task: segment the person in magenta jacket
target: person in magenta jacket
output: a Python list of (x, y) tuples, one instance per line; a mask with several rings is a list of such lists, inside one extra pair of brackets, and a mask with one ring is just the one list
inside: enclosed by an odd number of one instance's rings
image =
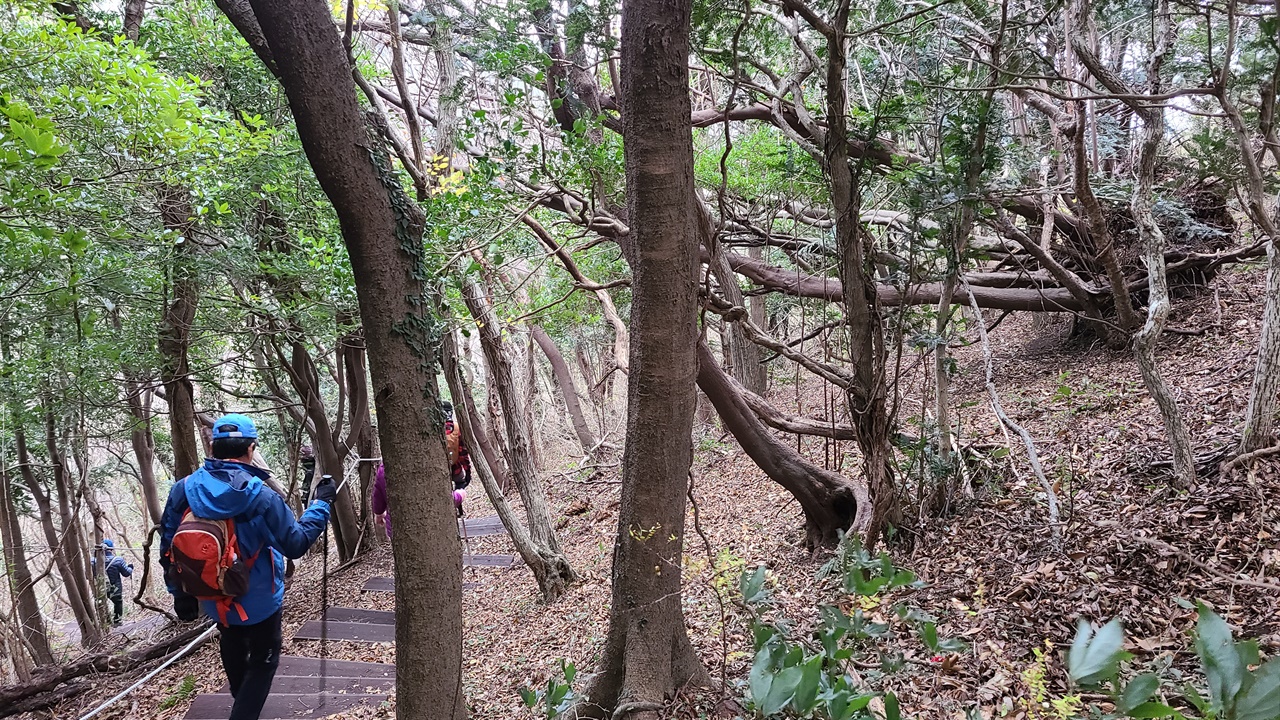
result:
[(386, 538), (390, 539), (392, 528), (387, 499), (385, 469), (385, 464), (380, 463), (376, 471), (374, 484), (371, 493), (370, 501), (371, 509), (374, 515), (383, 519)]

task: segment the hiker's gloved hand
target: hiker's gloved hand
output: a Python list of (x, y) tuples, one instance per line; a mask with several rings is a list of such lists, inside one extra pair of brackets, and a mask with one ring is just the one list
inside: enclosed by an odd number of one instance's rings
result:
[(337, 490), (331, 475), (326, 475), (321, 478), (319, 483), (316, 487), (314, 496), (315, 500), (323, 501), (332, 505), (337, 495)]
[(182, 594), (174, 596), (174, 607), (175, 613), (181, 622), (190, 622), (196, 620), (199, 616), (199, 601), (193, 596)]

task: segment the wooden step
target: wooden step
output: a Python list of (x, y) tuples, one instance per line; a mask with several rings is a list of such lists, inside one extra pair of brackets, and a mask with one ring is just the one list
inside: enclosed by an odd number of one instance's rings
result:
[(517, 556), (509, 555), (497, 555), (477, 554), (463, 553), (463, 567), (509, 567), (515, 565), (518, 560)]
[(465, 529), (463, 520), (459, 520), (459, 535), (470, 538), (506, 534), (506, 529), (497, 515), (469, 519), (465, 519)]
[(322, 633), (327, 631), (327, 640), (336, 640), (375, 643), (395, 643), (395, 624), (376, 624), (364, 622), (344, 622), (312, 620), (304, 624), (294, 635), (294, 640), (320, 640)]
[[(388, 691), (394, 687), (395, 683), (394, 675), (389, 677), (347, 677), (335, 676), (326, 668), (323, 687), (326, 692), (333, 694), (375, 694)], [(318, 672), (316, 675), (300, 676), (284, 675), (276, 674), (271, 687), (271, 694), (306, 694), (320, 692), (320, 677)], [(229, 683), (224, 683), (218, 692), (224, 694), (229, 694)]]
[(388, 577), (375, 576), (367, 579), (362, 589), (362, 592), (394, 592), (394, 578)]
[[(335, 677), (356, 678), (395, 679), (395, 665), (389, 664), (329, 659), (324, 662), (325, 674)], [(277, 671), (277, 676), (319, 676), (321, 669), (321, 659), (313, 657), (282, 655)]]
[[(362, 592), (383, 592), (392, 593), (395, 591), (394, 578), (378, 576), (374, 576), (369, 578), (361, 589)], [(479, 587), (479, 583), (473, 582), (463, 582), (461, 587), (465, 590)], [(515, 560), (514, 556), (473, 556), (476, 557), (489, 558), (493, 557), (504, 558), (511, 558), (511, 562), (507, 563), (508, 565), (513, 564)], [(488, 566), (506, 566), (501, 564), (488, 563)], [(464, 565), (466, 564), (464, 555)]]
[(394, 625), (395, 621), (395, 612), (342, 607), (329, 607), (324, 614), (324, 619), (334, 622), (346, 622)]
[[(363, 705), (374, 706), (387, 700), (386, 694), (274, 694), (268, 697), (258, 720), (294, 720), (325, 717)], [(185, 716), (186, 720), (226, 720), (235, 701), (230, 694), (204, 694), (196, 697)]]

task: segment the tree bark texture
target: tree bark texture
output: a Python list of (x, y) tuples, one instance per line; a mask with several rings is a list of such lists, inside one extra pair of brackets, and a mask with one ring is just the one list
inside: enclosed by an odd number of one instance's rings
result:
[(503, 425), (507, 442), (507, 457), (511, 473), (524, 505), (530, 533), (537, 544), (556, 554), (562, 554), (553, 526), (545, 490), (533, 461), (529, 428), (525, 426), (523, 404), (517, 393), (509, 348), (502, 335), (500, 323), (480, 285), (473, 280), (467, 279), (463, 288), (463, 299), (476, 322), (486, 362), (494, 380), (489, 388), (490, 396), (496, 395), (501, 405)]
[[(576, 580), (576, 576), (562, 554), (538, 543), (520, 521), (503, 494), (502, 489), (483, 455), (472, 454), (472, 465), (519, 554), (534, 576), (546, 603), (553, 603), (562, 596), (568, 585)], [(455, 338), (450, 334), (445, 337), (445, 346), (442, 354), (445, 375), (451, 392), (455, 400), (455, 410), (475, 407), (461, 370)], [(477, 447), (477, 439), (474, 431), (476, 415), (470, 411), (456, 412), (457, 421), (465, 443), (470, 447)]]
[(36, 665), (51, 665), (54, 660), (43, 616), (40, 610), (26, 553), (20, 519), (12, 487), (12, 480), (7, 469), (0, 465), (0, 541), (4, 543), (3, 553), (8, 583), (23, 645)]
[(555, 381), (562, 394), (576, 436), (585, 456), (590, 456), (597, 451), (599, 442), (592, 431), (582, 408), (577, 385), (563, 354), (553, 340), (540, 325), (530, 324), (529, 327), (533, 338), (549, 361)]
[(146, 8), (146, 0), (125, 0), (123, 18), (123, 34), (130, 41), (137, 43)]
[(691, 2), (687, 0), (624, 0), (622, 9), (621, 80), (628, 217), (636, 220), (626, 250), (633, 274), (632, 335), (628, 381), (627, 440), (623, 456), (621, 500), (614, 556), (610, 622), (600, 670), (586, 693), (590, 705), (611, 714), (613, 720), (654, 719), (666, 698), (685, 683), (704, 681), (706, 674), (687, 637), (681, 605), (681, 567), (687, 490), (692, 457), (692, 427), (695, 408), (698, 264), (688, 69)]
[(411, 720), (461, 719), (465, 714), (461, 677), (461, 559), (453, 504), (448, 491), (423, 492), (424, 479), (448, 477), (435, 371), (438, 348), (436, 321), (429, 315), (422, 255), (423, 218), (390, 168), (386, 152), (366, 129), (342, 44), (327, 4), (321, 0), (250, 0), (255, 17), (275, 59), (305, 151), (320, 184), (334, 206), (352, 264), (370, 367), (392, 519), (396, 529), (393, 551), (396, 573), (397, 714)]
[(166, 186), (161, 190), (158, 200), (164, 227), (176, 235), (171, 272), (172, 296), (165, 308), (158, 346), (161, 357), (161, 379), (165, 388), (174, 458), (174, 476), (183, 479), (201, 466), (200, 453), (196, 438), (194, 392), (189, 361), (190, 336), (196, 313), (199, 294), (199, 282), (192, 261), (196, 246), (186, 234), (190, 228), (191, 209), (185, 190)]

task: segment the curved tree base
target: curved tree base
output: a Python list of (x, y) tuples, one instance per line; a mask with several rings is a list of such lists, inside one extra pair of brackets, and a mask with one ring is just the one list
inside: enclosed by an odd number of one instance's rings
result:
[(600, 670), (591, 680), (580, 702), (568, 716), (604, 720), (656, 720), (665, 703), (676, 691), (689, 686), (705, 687), (711, 684), (710, 677), (683, 630), (683, 618), (677, 603), (674, 616), (654, 621), (653, 614), (628, 619), (626, 610), (621, 611), (615, 606), (611, 612), (610, 629)]
[(700, 342), (698, 348), (699, 367), (698, 386), (711, 401), (726, 427), (743, 449), (769, 478), (781, 485), (798, 500), (805, 517), (807, 541), (810, 547), (832, 544), (837, 541), (840, 532), (848, 529), (853, 523), (860, 505), (870, 508), (870, 498), (866, 487), (854, 481), (815, 465), (778, 439), (753, 411), (740, 385), (723, 371), (705, 342)]

